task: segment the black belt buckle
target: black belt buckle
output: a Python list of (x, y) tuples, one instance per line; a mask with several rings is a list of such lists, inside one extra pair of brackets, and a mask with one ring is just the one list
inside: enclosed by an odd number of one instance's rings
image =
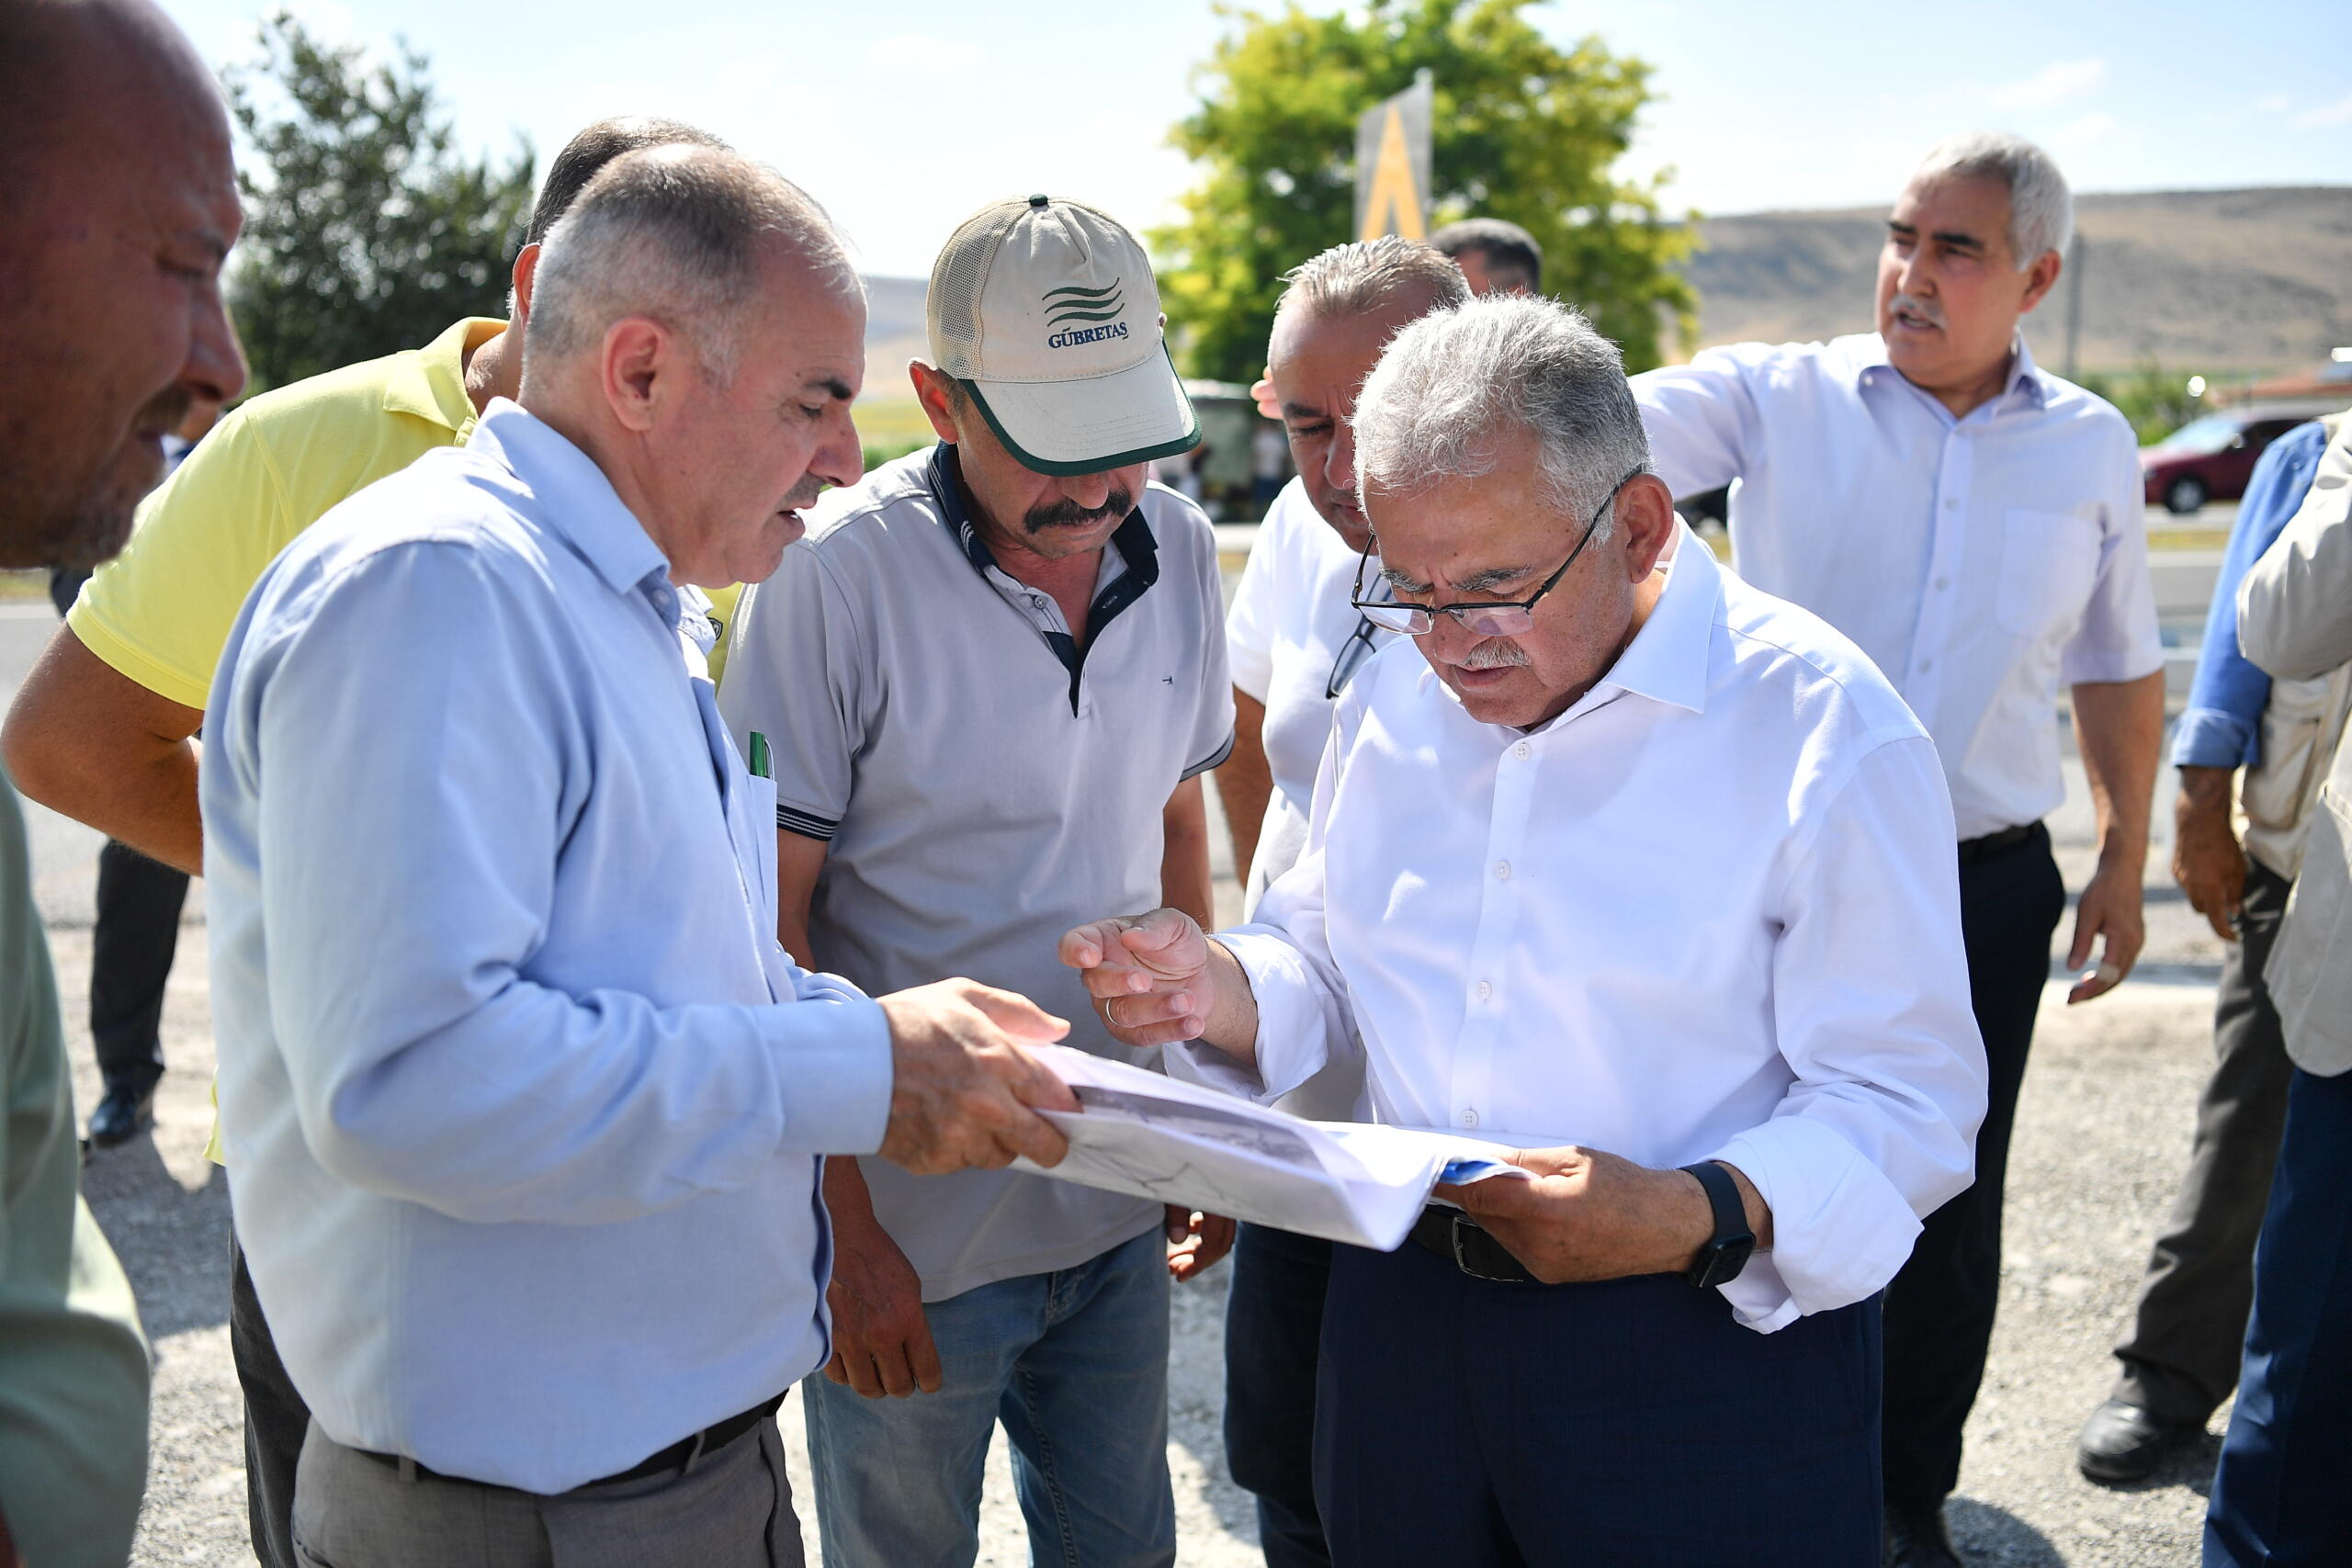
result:
[[(1472, 1278), (1497, 1282), (1526, 1283), (1532, 1277), (1487, 1233), (1464, 1213), (1457, 1212), (1450, 1215), (1449, 1238), (1453, 1258), (1459, 1271)], [(1501, 1252), (1508, 1272), (1491, 1271), (1478, 1261), (1481, 1255), (1495, 1251)]]

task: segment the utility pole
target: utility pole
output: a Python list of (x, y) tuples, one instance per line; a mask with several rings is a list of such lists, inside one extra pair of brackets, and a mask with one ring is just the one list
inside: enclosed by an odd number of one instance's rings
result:
[(2074, 237), (2071, 261), (2065, 271), (2069, 280), (2069, 305), (2064, 374), (2068, 380), (2078, 380), (2078, 356), (2083, 309), (2083, 281), (2087, 254), (2087, 240), (2078, 231)]

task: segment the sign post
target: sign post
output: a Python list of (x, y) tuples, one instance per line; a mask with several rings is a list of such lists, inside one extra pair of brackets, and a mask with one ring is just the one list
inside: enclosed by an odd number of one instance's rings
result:
[(1361, 115), (1357, 126), (1355, 197), (1356, 239), (1366, 242), (1391, 233), (1415, 241), (1426, 238), (1430, 189), (1432, 75), (1426, 69), (1418, 73), (1414, 85)]

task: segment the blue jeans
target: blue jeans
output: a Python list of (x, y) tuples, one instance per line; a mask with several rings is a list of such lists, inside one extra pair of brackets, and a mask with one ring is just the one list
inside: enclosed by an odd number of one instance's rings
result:
[(969, 1568), (976, 1559), (984, 1461), (993, 1427), (1001, 1419), (1012, 1445), (1012, 1471), (1037, 1568), (1166, 1568), (1176, 1561), (1172, 1494), (1166, 1456), (1170, 1292), (1162, 1233), (1159, 1227), (1072, 1269), (1000, 1280), (924, 1306), (944, 1374), (939, 1393), (870, 1400), (818, 1374), (803, 1382), (816, 1502), (828, 1568)]
[(2255, 1292), (2238, 1394), (2211, 1495), (2202, 1556), (2207, 1568), (2319, 1568), (2352, 1561), (2352, 1073), (2325, 1078), (2297, 1069), (2290, 1083), (2286, 1129), (2255, 1259)]

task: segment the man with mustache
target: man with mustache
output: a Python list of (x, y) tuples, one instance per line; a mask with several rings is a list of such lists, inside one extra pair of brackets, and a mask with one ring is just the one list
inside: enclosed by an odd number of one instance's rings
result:
[[(1141, 246), (1102, 212), (1041, 195), (987, 207), (961, 226), (934, 264), (928, 300), (932, 363), (911, 366), (912, 384), (941, 442), (821, 499), (802, 546), (741, 607), (720, 705), (733, 728), (766, 738), (775, 773), (780, 937), (794, 956), (883, 989), (962, 973), (1031, 997), (1073, 1021), (1069, 1044), (1129, 1060), (1053, 952), (1061, 931), (1093, 909), (1171, 904), (1205, 918), (1212, 901), (1201, 774), (1227, 756), (1232, 730), (1214, 535), (1195, 505), (1145, 479), (1148, 461), (1196, 445), (1197, 422), (1164, 350), (1157, 287)], [(1126, 1568), (1173, 1562), (1173, 1508), (1165, 1457), (1169, 1279), (1199, 1273), (1229, 1246), (1231, 1225), (1119, 1195), (1006, 1171), (915, 1179), (870, 1160), (829, 1165), (826, 1195), (838, 1226), (832, 1362), (807, 1386), (810, 1448), (827, 1559), (841, 1568), (941, 1568), (974, 1561), (984, 1452), (1001, 1417), (1037, 1560)]]
[(1977, 1138), (1974, 1185), (1933, 1214), (1886, 1299), (1884, 1450), (1889, 1562), (1939, 1568), (1957, 1563), (1941, 1510), (1959, 1476), (1962, 1427), (1982, 1378), (1999, 1280), (2002, 1190), (2011, 1123), (2065, 893), (2041, 819), (2064, 800), (2057, 698), (2064, 684), (2098, 820), (2098, 867), (2081, 893), (2067, 964), (2083, 972), (2070, 1002), (2099, 997), (2127, 976), (2143, 944), (2142, 887), (2163, 713), (2162, 654), (2149, 576), (2135, 436), (2114, 408), (2035, 366), (2018, 325), (2057, 281), (2072, 225), (2072, 195), (2048, 154), (2014, 135), (1978, 133), (1951, 138), (1929, 150), (1894, 206), (1877, 274), (1877, 332), (1815, 344), (1734, 344), (1634, 378), (1660, 475), (1680, 497), (1733, 484), (1728, 523), (1737, 570), (1756, 586), (1811, 609), (1855, 640), (1894, 683), (1933, 736), (1951, 790), (1973, 1006), (1991, 1068), (1991, 1103)]
[[(0, 273), (9, 283), (0, 311), (0, 355), (15, 372), (0, 383), (0, 568), (89, 568), (120, 548), (138, 501), (163, 473), (164, 442), (195, 401), (234, 398), (246, 372), (219, 293), (221, 265), (242, 225), (227, 112), (208, 68), (177, 28), (146, 0), (65, 4), (0, 0)], [(45, 933), (31, 892), (27, 839), (13, 786), (0, 774), (0, 1564), (59, 1568), (115, 1568), (130, 1556), (145, 1478), (150, 1367), (131, 1287), (81, 1197), (71, 1079)]]
[[(101, 929), (112, 869), (155, 878), (200, 873), (196, 743), (221, 648), (253, 583), (273, 558), (336, 503), (433, 450), (463, 444), (494, 398), (514, 398), (522, 380), (522, 344), (540, 250), (549, 230), (606, 163), (639, 147), (720, 144), (701, 130), (653, 117), (619, 117), (585, 126), (552, 159), (512, 269), (508, 322), (474, 317), (455, 322), (430, 344), (266, 391), (234, 410), (141, 509), (130, 544), (83, 592), (9, 708), (0, 749), (33, 799), (109, 834), (117, 864), (100, 863)], [(250, 1541), (264, 1568), (297, 1568), (290, 1527), (295, 1470), (311, 1416), (280, 1363), (232, 1233), (230, 1335), (243, 1395)], [(160, 1056), (119, 1066), (101, 1053), (108, 1093), (89, 1122), (93, 1144), (121, 1142), (149, 1122)], [(692, 661), (710, 651), (701, 595), (681, 584), (681, 629)], [(226, 1163), (216, 1132), (208, 1155)]]
[(1350, 1568), (1523, 1568), (1529, 1564), (1868, 1568), (1878, 1554), (1878, 1296), (1928, 1212), (1965, 1184), (1984, 1069), (1967, 1004), (1946, 787), (1922, 726), (1846, 637), (1724, 571), (1675, 518), (1614, 347), (1553, 300), (1493, 295), (1414, 320), (1395, 337), (1354, 402), (1359, 498), (1381, 550), (1352, 596), (1368, 617), (1404, 635), (1372, 658), (1338, 700), (1302, 854), (1242, 925), (1213, 939), (1169, 908), (1079, 925), (1060, 944), (1119, 1039), (1161, 1044), (1209, 1085), (1264, 1102), (1335, 1060), (1362, 1066), (1361, 1119), (1505, 1142), (1522, 1175), (1444, 1190), (1393, 1253), (1335, 1246), (1321, 1337), (1313, 1455), (1316, 1499), (1333, 1562)]

